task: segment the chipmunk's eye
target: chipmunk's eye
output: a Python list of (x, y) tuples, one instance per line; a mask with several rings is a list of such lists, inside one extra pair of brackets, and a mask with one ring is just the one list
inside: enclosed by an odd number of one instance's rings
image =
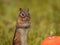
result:
[(23, 13), (20, 14), (21, 17), (25, 17), (25, 14)]

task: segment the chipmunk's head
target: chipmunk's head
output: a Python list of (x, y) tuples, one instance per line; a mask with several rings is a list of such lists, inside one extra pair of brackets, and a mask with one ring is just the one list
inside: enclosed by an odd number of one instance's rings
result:
[(29, 21), (30, 19), (29, 9), (25, 9), (25, 10), (21, 8), (20, 7), (19, 13), (19, 17), (22, 18), (22, 21)]
[(30, 16), (29, 9), (24, 9), (20, 8), (19, 11), (18, 22), (20, 25), (21, 26), (25, 27), (29, 27), (30, 25)]

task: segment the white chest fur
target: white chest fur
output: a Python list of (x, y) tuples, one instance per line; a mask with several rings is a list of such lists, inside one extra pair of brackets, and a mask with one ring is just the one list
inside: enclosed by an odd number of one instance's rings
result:
[(19, 28), (21, 29), (18, 29), (21, 34), (21, 45), (28, 45), (27, 40), (28, 40), (27, 36), (28, 38), (28, 33), (29, 29), (25, 29)]

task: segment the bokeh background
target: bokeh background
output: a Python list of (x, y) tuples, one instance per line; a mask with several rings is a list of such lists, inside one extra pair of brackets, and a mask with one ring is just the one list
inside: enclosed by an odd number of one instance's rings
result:
[(19, 8), (24, 8), (22, 9), (29, 8), (29, 10), (31, 18), (31, 26), (30, 31), (28, 35), (29, 37), (28, 36), (28, 41), (29, 45), (40, 45), (42, 40), (46, 37), (49, 36), (49, 32), (52, 31), (54, 32), (54, 35), (60, 35), (60, 0), (0, 0), (0, 45), (12, 45), (12, 42), (15, 29), (15, 26), (18, 15)]

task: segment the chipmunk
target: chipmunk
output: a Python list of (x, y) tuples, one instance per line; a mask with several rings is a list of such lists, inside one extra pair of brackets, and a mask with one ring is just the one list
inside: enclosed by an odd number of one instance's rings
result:
[(25, 10), (21, 8), (19, 10), (19, 15), (16, 23), (16, 27), (14, 36), (13, 41), (13, 45), (28, 45), (28, 34), (31, 22), (30, 21), (30, 16), (29, 9), (25, 9)]

